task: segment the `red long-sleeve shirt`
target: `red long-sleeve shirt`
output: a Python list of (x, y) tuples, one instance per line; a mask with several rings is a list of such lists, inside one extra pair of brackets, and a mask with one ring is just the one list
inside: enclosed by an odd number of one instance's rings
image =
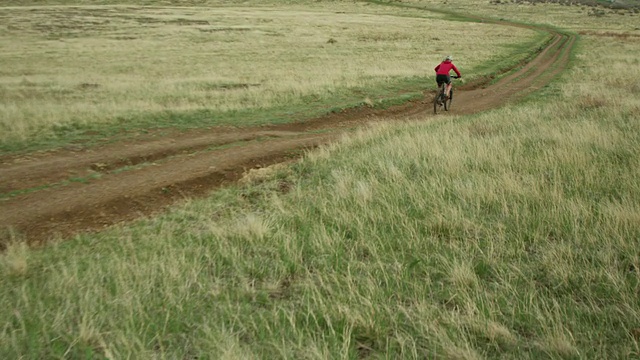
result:
[(439, 75), (449, 75), (450, 71), (453, 70), (457, 75), (460, 78), (461, 74), (454, 64), (450, 61), (446, 60), (441, 63), (435, 67), (436, 74)]

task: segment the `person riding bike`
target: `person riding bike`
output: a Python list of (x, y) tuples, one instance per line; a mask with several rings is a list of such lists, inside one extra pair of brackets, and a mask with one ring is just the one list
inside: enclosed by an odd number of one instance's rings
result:
[(457, 68), (452, 61), (453, 59), (451, 55), (447, 55), (444, 59), (440, 64), (435, 67), (436, 75), (436, 80), (438, 87), (445, 82), (446, 86), (446, 99), (448, 99), (450, 94), (451, 86), (451, 80), (450, 71), (453, 70), (457, 74), (458, 78), (461, 78), (461, 74)]

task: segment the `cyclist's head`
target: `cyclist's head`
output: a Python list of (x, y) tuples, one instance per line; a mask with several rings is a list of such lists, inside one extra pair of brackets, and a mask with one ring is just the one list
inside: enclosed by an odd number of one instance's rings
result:
[(444, 61), (452, 61), (453, 59), (454, 58), (450, 55), (447, 55), (444, 59)]

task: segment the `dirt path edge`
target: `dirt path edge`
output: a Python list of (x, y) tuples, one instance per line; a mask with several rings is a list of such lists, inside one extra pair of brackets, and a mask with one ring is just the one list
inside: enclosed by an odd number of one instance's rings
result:
[[(188, 198), (205, 196), (215, 189), (236, 182), (250, 169), (298, 159), (307, 150), (335, 140), (341, 134), (354, 128), (376, 121), (391, 121), (428, 118), (433, 112), (430, 101), (412, 101), (389, 109), (357, 108), (298, 123), (245, 128), (217, 128), (200, 130), (136, 142), (124, 142), (82, 151), (63, 151), (40, 155), (28, 154), (19, 158), (0, 159), (0, 191), (19, 191), (28, 187), (41, 186), (45, 189), (0, 199), (0, 251), (11, 241), (24, 241), (33, 246), (41, 245), (53, 240), (64, 239), (82, 232), (98, 231), (113, 225), (160, 213), (169, 206)], [(533, 59), (491, 85), (477, 83), (457, 88), (454, 114), (469, 114), (494, 108), (523, 97), (547, 84), (568, 65), (575, 36), (540, 26), (554, 36)], [(73, 177), (87, 180), (62, 186), (49, 186)], [(497, 24), (521, 27), (525, 25), (484, 19)], [(119, 171), (123, 167), (132, 167), (126, 171)]]

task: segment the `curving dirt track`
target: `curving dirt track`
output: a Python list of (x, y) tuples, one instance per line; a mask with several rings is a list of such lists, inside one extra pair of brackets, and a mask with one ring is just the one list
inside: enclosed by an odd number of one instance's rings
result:
[[(305, 122), (258, 127), (204, 129), (185, 133), (150, 136), (146, 139), (122, 142), (84, 150), (63, 150), (42, 154), (0, 157), (0, 193), (25, 191), (22, 195), (0, 199), (0, 250), (12, 236), (23, 238), (30, 244), (36, 245), (82, 232), (99, 230), (107, 226), (160, 212), (169, 205), (186, 198), (205, 195), (213, 189), (236, 181), (250, 168), (262, 167), (297, 158), (307, 149), (332, 141), (346, 131), (371, 122), (426, 119), (432, 116), (431, 94), (426, 94), (426, 101), (412, 102), (395, 108), (380, 110), (366, 108), (350, 110)], [(472, 84), (457, 87), (452, 114), (468, 114), (494, 108), (519, 98), (542, 87), (567, 66), (574, 36), (553, 33), (553, 38), (537, 56), (518, 70), (493, 84)], [(74, 178), (89, 179), (83, 182), (68, 182)], [(42, 188), (29, 192), (24, 190)]]

